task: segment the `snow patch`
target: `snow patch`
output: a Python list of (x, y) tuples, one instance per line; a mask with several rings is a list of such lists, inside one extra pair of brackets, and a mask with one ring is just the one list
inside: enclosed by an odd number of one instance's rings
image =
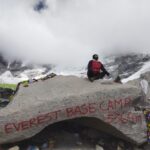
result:
[(10, 71), (7, 71), (3, 73), (0, 77), (0, 83), (6, 83), (11, 84), (15, 84), (21, 81), (23, 81), (27, 79), (24, 75), (24, 77), (22, 76), (21, 78), (15, 77), (12, 75)]
[(123, 83), (125, 83), (132, 80), (137, 79), (141, 76), (140, 75), (149, 71), (150, 71), (150, 62), (146, 62), (141, 69), (129, 77), (125, 79), (122, 80)]

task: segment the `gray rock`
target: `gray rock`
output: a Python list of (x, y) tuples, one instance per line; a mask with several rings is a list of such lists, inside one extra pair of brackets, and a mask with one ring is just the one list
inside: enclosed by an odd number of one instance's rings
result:
[(102, 130), (105, 132), (131, 142), (135, 144), (141, 144), (146, 141), (146, 129), (145, 120), (142, 111), (134, 111), (134, 102), (139, 103), (141, 96), (140, 89), (134, 86), (127, 84), (117, 84), (112, 82), (112, 84), (104, 84), (104, 81), (100, 80), (96, 81), (92, 83), (86, 79), (80, 78), (73, 76), (63, 77), (65, 76), (56, 76), (56, 77), (42, 81), (39, 81), (29, 85), (29, 87), (25, 87), (21, 86), (14, 99), (7, 107), (0, 110), (0, 143), (7, 143), (14, 142), (29, 138), (38, 133), (42, 130), (47, 126), (56, 122), (78, 118), (82, 118), (82, 123), (100, 130)]
[(10, 150), (19, 150), (19, 147), (18, 146), (14, 146), (14, 147), (7, 149)]
[(120, 75), (121, 78), (126, 78), (133, 74), (139, 70), (143, 67), (144, 63), (150, 61), (150, 55), (140, 54), (134, 53), (130, 53), (126, 55), (124, 54), (125, 55), (114, 56), (114, 57), (111, 61), (112, 56), (107, 58), (105, 58), (106, 63), (104, 64), (106, 64), (106, 68), (108, 68), (110, 73), (112, 74), (119, 75)]
[[(117, 146), (117, 150), (126, 150), (126, 147), (124, 142), (123, 141), (119, 141)], [(128, 148), (128, 150), (129, 150), (129, 149)]]
[(101, 145), (96, 145), (96, 150), (104, 150), (103, 147), (99, 146)]
[(117, 150), (125, 150), (123, 148), (118, 145)]

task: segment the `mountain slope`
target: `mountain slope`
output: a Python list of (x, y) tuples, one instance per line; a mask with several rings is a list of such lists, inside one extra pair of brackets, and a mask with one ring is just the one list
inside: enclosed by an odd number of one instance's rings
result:
[[(56, 66), (55, 67), (49, 64), (44, 65), (42, 64), (36, 64), (26, 63), (21, 61), (15, 60), (11, 62), (7, 61), (4, 56), (0, 55), (0, 83), (17, 83), (21, 81), (46, 75), (47, 74), (53, 72), (59, 75), (73, 75), (86, 77), (86, 65), (81, 68), (60, 68)], [(139, 77), (140, 74), (145, 72), (150, 71), (150, 55), (146, 54), (138, 54), (133, 53), (129, 54), (120, 56), (111, 56), (103, 58), (103, 62), (105, 66), (105, 67), (110, 73), (112, 78), (115, 78), (118, 74), (123, 80), (123, 82), (127, 82), (128, 80), (132, 80)]]

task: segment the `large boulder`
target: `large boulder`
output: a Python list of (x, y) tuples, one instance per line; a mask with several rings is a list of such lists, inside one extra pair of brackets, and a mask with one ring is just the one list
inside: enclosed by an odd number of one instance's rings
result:
[[(0, 143), (7, 143), (19, 141), (30, 137), (36, 134), (49, 125), (60, 121), (80, 118), (80, 120), (84, 119), (84, 122), (95, 127), (100, 130), (104, 130), (110, 134), (115, 135), (123, 139), (127, 140), (136, 144), (140, 144), (146, 141), (146, 129), (145, 120), (142, 111), (135, 111), (134, 107), (141, 99), (141, 94), (140, 89), (132, 85), (124, 84), (119, 84), (108, 81), (99, 80), (91, 83), (86, 79), (80, 78), (73, 76), (56, 76), (55, 78), (49, 79), (43, 81), (39, 81), (31, 84), (27, 87), (20, 86), (20, 88), (12, 102), (5, 108), (0, 110)], [(87, 121), (89, 117), (90, 121)]]

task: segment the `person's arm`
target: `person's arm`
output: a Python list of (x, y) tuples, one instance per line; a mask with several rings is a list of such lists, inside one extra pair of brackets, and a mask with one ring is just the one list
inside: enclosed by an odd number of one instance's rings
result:
[(88, 70), (91, 70), (92, 64), (92, 60), (90, 60), (88, 64)]
[(108, 77), (110, 74), (105, 68), (103, 64), (101, 64), (102, 66), (101, 65), (101, 69)]

